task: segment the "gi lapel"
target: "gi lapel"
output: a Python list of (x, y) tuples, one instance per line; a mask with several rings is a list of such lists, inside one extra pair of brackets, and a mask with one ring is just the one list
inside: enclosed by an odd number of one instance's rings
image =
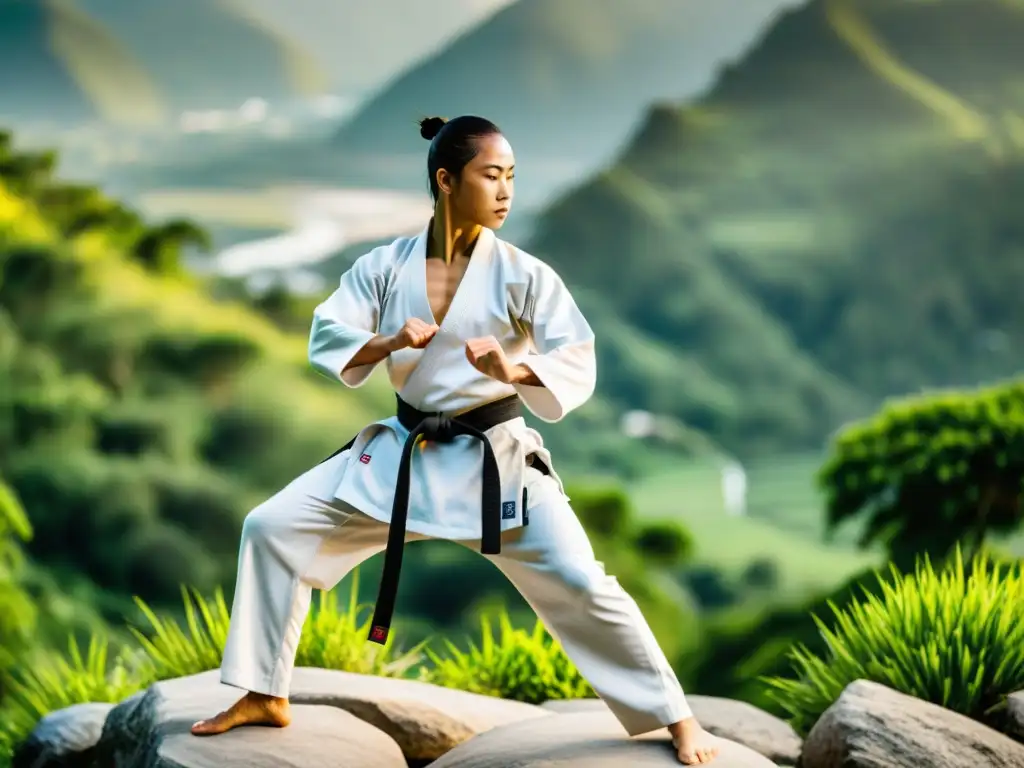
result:
[[(486, 296), (486, 279), (493, 256), (495, 237), (493, 231), (484, 227), (478, 237), (472, 256), (438, 332), (424, 349), (418, 361), (402, 387), (402, 397), (411, 404), (417, 403), (422, 397), (422, 385), (428, 381), (443, 361), (445, 352), (450, 351), (453, 345), (461, 348), (466, 340), (460, 332), (469, 311), (476, 304), (482, 305)], [(430, 323), (434, 322), (427, 291), (426, 276), (426, 245), (428, 233), (424, 232), (420, 236), (411, 254), (406, 268), (405, 289), (411, 292), (410, 306), (415, 308), (416, 316)]]

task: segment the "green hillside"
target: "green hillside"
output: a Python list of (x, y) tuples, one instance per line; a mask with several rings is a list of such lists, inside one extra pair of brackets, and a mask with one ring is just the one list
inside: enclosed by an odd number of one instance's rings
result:
[(237, 106), (252, 95), (276, 99), (321, 92), (327, 80), (305, 51), (273, 28), (254, 18), (245, 5), (231, 0), (183, 0), (169, 4), (153, 0), (0, 0), (0, 87), (0, 117), (17, 124), (39, 119), (65, 124), (97, 119), (128, 126), (164, 126), (179, 110)]
[(312, 373), (306, 361), (306, 333), (286, 333), (241, 302), (215, 299), (207, 285), (184, 274), (177, 262), (184, 243), (203, 240), (183, 222), (147, 223), (92, 188), (66, 184), (52, 178), (54, 156), (15, 151), (6, 135), (0, 135), (0, 412), (0, 462), (3, 477), (24, 504), (36, 533), (27, 548), (35, 563), (66, 584), (66, 594), (78, 594), (79, 585), (106, 616), (123, 616), (122, 597), (136, 592), (160, 605), (179, 604), (179, 583), (195, 583), (204, 590), (232, 582), (241, 519), (250, 508), (341, 445), (367, 421), (393, 409), (390, 392), (380, 375), (361, 390), (347, 390)]
[[(654, 105), (618, 161), (550, 206), (527, 247), (552, 262), (573, 283), (606, 298), (605, 307), (633, 330), (602, 338), (603, 391), (614, 400), (673, 414), (743, 454), (794, 446), (814, 447), (843, 420), (865, 412), (885, 396), (933, 385), (972, 384), (1018, 371), (1024, 358), (1024, 311), (1017, 295), (1024, 273), (1024, 224), (1014, 204), (1024, 190), (1024, 158), (1013, 116), (1024, 107), (1020, 76), (1024, 62), (1024, 10), (1002, 0), (942, 0), (928, 3), (887, 0), (818, 0), (781, 18), (741, 65), (728, 70), (708, 96), (692, 106)], [(649, 372), (676, 371), (674, 388)], [(976, 63), (960, 66), (967, 51)]]
[(390, 164), (395, 178), (418, 184), (424, 150), (414, 122), (424, 115), (483, 114), (501, 125), (523, 158), (533, 158), (523, 178), (569, 180), (577, 167), (592, 168), (616, 150), (633, 126), (643, 106), (656, 98), (687, 98), (709, 83), (720, 62), (740, 54), (780, 3), (761, 0), (719, 0), (709, 3), (651, 0), (637, 5), (611, 0), (519, 0), (455, 40), (451, 45), (391, 82), (344, 126), (336, 139), (340, 149), (361, 159), (360, 166), (382, 167), (381, 156), (408, 156), (408, 164)]

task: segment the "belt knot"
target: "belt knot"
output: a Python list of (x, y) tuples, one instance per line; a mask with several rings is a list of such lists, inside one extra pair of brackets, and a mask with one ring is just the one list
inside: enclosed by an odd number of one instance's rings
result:
[(450, 418), (441, 414), (437, 414), (427, 417), (424, 421), (423, 427), (425, 436), (427, 440), (440, 443), (452, 443), (456, 435), (454, 426)]

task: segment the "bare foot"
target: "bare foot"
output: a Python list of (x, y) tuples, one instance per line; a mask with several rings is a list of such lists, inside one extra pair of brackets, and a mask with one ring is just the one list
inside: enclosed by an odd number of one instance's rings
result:
[(197, 722), (192, 727), (191, 732), (195, 735), (216, 735), (240, 726), (251, 725), (259, 725), (277, 727), (285, 727), (291, 723), (289, 701), (285, 698), (280, 698), (249, 692), (228, 709), (211, 718)]
[(718, 754), (719, 747), (717, 738), (703, 729), (693, 716), (668, 727), (672, 737), (672, 742), (681, 763), (685, 765), (694, 765), (711, 763)]

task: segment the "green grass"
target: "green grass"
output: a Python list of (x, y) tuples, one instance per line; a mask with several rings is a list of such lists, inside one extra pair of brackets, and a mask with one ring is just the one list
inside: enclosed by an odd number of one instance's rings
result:
[(927, 558), (920, 559), (914, 574), (905, 576), (893, 568), (888, 582), (879, 574), (880, 595), (866, 594), (843, 610), (831, 603), (832, 621), (814, 617), (829, 650), (820, 656), (799, 644), (790, 652), (797, 674), (792, 678), (770, 677), (771, 695), (787, 710), (795, 730), (805, 735), (848, 685), (857, 680), (870, 680), (999, 728), (1006, 695), (1024, 688), (1024, 625), (1018, 620), (1024, 600), (1024, 584), (1019, 563), (1008, 567), (983, 555), (966, 564), (958, 548), (952, 563), (934, 568)]
[[(480, 645), (471, 641), (466, 652), (446, 639), (438, 653), (428, 648), (435, 637), (409, 648), (397, 648), (393, 634), (383, 647), (367, 641), (373, 606), (358, 604), (358, 570), (350, 581), (348, 605), (339, 607), (337, 589), (321, 593), (305, 621), (295, 665), (386, 677), (415, 679), (436, 685), (538, 704), (550, 699), (591, 697), (594, 693), (557, 642), (536, 619), (531, 631), (517, 627), (503, 607), (492, 612), (498, 628), (493, 632), (491, 619), (482, 618)], [(9, 672), (5, 684), (7, 692), (0, 711), (0, 768), (9, 768), (14, 749), (48, 713), (80, 703), (97, 702), (117, 703), (158, 681), (197, 674), (220, 667), (230, 619), (229, 607), (219, 589), (211, 599), (183, 588), (184, 616), (181, 620), (157, 613), (136, 597), (145, 625), (127, 627), (134, 640), (115, 644), (102, 634), (93, 634), (83, 655), (77, 640), (71, 639), (66, 653), (36, 647)]]
[(640, 518), (677, 520), (685, 524), (692, 533), (695, 545), (694, 564), (715, 566), (734, 576), (755, 561), (769, 559), (778, 565), (780, 582), (777, 592), (779, 602), (789, 602), (832, 589), (850, 576), (880, 562), (877, 554), (860, 551), (850, 544), (848, 535), (838, 537), (834, 543), (826, 543), (822, 536), (823, 527), (821, 506), (813, 480), (820, 459), (817, 455), (798, 454), (755, 463), (748, 467), (748, 516), (732, 517), (725, 513), (718, 470), (710, 464), (694, 464), (663, 468), (632, 485), (628, 492)]

